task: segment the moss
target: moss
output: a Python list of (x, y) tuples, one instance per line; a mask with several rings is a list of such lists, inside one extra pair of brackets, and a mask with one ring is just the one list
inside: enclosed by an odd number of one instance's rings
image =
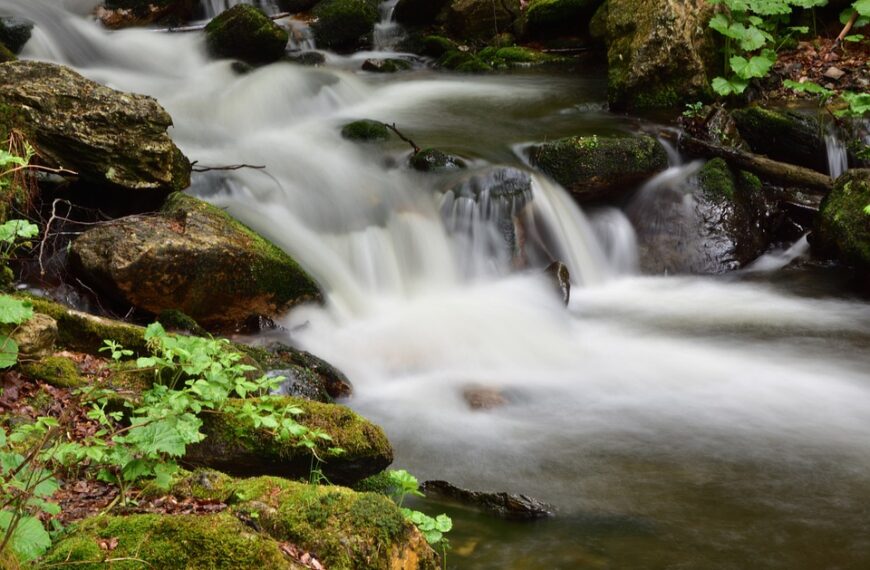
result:
[(64, 357), (50, 356), (31, 363), (27, 363), (22, 366), (22, 371), (28, 376), (34, 379), (43, 381), (51, 385), (59, 387), (73, 388), (82, 386), (85, 382), (80, 373), (76, 364), (71, 359)]
[(440, 67), (466, 73), (472, 73), (492, 71), (492, 67), (487, 63), (475, 55), (469, 52), (455, 50), (446, 53), (440, 57), (437, 63)]
[(457, 51), (459, 46), (452, 40), (443, 36), (434, 35), (424, 36), (422, 41), (423, 45), (423, 55), (438, 58), (449, 52)]
[(812, 168), (822, 172), (828, 171), (826, 146), (822, 136), (822, 129), (816, 116), (758, 106), (757, 105), (731, 111), (732, 116), (743, 139), (747, 142), (754, 152), (764, 154), (773, 159)]
[(3, 63), (17, 60), (17, 56), (3, 44), (0, 42), (0, 63)]
[(386, 470), (366, 478), (358, 482), (351, 487), (358, 492), (363, 492), (376, 493), (384, 495), (388, 495), (394, 486), (388, 472)]
[(342, 137), (349, 140), (365, 142), (384, 141), (389, 138), (389, 131), (384, 123), (372, 120), (365, 119), (352, 122), (347, 124), (342, 128), (341, 133)]
[(245, 4), (238, 4), (211, 20), (205, 29), (207, 47), (212, 54), (218, 57), (236, 58), (252, 64), (270, 63), (283, 57), (289, 37), (288, 32), (276, 24), (258, 8)]
[(467, 168), (465, 162), (459, 158), (445, 153), (436, 149), (428, 148), (416, 153), (411, 157), (410, 162), (411, 166), (416, 170), (423, 172), (434, 172), (448, 170), (454, 170)]
[(379, 16), (376, 0), (322, 0), (312, 11), (317, 20), (313, 23), (312, 28), (318, 47), (330, 49), (351, 49), (357, 47), (361, 42), (361, 38), (371, 33)]
[(181, 311), (176, 309), (167, 309), (160, 312), (157, 319), (166, 329), (187, 332), (194, 335), (201, 336), (205, 336), (209, 333), (192, 318)]
[(735, 181), (731, 171), (726, 162), (720, 158), (716, 158), (707, 162), (702, 168), (698, 174), (698, 178), (700, 189), (709, 196), (713, 198), (725, 198), (729, 200), (733, 200), (735, 195)]
[(870, 274), (870, 215), (864, 211), (870, 203), (870, 169), (851, 169), (838, 178), (833, 189), (821, 203), (813, 244), (834, 253), (843, 261), (858, 268), (862, 273)]
[[(193, 464), (208, 465), (232, 473), (249, 474), (280, 473), (286, 476), (306, 477), (309, 473), (313, 461), (309, 451), (292, 441), (280, 441), (268, 430), (255, 428), (250, 420), (228, 413), (224, 414), (210, 414), (203, 417), (204, 424), (202, 430), (207, 436), (204, 441), (190, 448), (185, 460)], [(392, 448), (382, 429), (343, 406), (309, 401), (297, 398), (286, 397), (279, 400), (279, 407), (301, 407), (302, 414), (295, 416), (295, 420), (309, 428), (321, 430), (331, 436), (332, 440), (319, 445), (318, 456), (323, 460), (322, 471), (331, 480), (342, 483), (354, 482), (383, 470), (392, 462), (393, 455)], [(245, 403), (241, 401), (231, 401), (227, 407), (241, 407)]]
[[(282, 554), (277, 541), (253, 531), (231, 515), (222, 513), (214, 515), (151, 515), (113, 516), (88, 519), (77, 525), (69, 538), (60, 541), (43, 560), (46, 565), (68, 565), (87, 570), (105, 568), (108, 564), (102, 560), (127, 558), (131, 560), (110, 563), (112, 568), (215, 569), (262, 568), (291, 568), (291, 562)], [(117, 539), (117, 546), (110, 551), (100, 548), (101, 541)]]

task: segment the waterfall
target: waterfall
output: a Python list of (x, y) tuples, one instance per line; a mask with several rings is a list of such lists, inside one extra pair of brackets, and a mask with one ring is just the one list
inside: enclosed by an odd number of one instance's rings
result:
[(375, 25), (374, 34), (374, 47), (375, 51), (392, 51), (405, 37), (404, 31), (400, 25), (394, 21), (394, 14), (395, 8), (399, 0), (383, 0), (379, 6), (380, 21)]
[(833, 131), (833, 127), (831, 127), (824, 137), (826, 147), (829, 172), (832, 178), (836, 179), (848, 169), (848, 152), (845, 144), (839, 137), (837, 133)]

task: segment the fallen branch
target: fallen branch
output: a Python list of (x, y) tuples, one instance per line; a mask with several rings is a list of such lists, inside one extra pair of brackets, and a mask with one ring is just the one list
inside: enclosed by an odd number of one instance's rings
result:
[[(187, 26), (166, 28), (154, 29), (153, 31), (164, 33), (181, 33), (201, 31), (208, 25), (208, 21), (204, 23)], [(268, 16), (271, 20), (276, 20), (292, 16), (293, 14), (289, 12), (282, 12), (274, 15)]]
[(261, 170), (267, 167), (264, 165), (255, 165), (243, 164), (211, 167), (205, 166), (196, 167), (197, 161), (194, 161), (191, 165), (193, 172), (223, 171), (233, 171), (247, 168)]
[(418, 146), (410, 139), (404, 136), (397, 128), (395, 123), (391, 124), (385, 124), (386, 127), (392, 131), (403, 141), (411, 145), (413, 149), (415, 154), (420, 152), (421, 148)]
[(859, 16), (858, 12), (854, 9), (852, 15), (845, 25), (843, 29), (840, 33), (836, 39), (834, 43), (834, 48), (838, 47), (849, 33), (856, 22)]
[(748, 171), (772, 183), (789, 187), (796, 187), (820, 194), (826, 194), (833, 188), (833, 182), (830, 176), (805, 167), (790, 164), (773, 160), (763, 156), (731, 148), (725, 147), (686, 135), (678, 136), (671, 132), (662, 132), (661, 136), (676, 143), (680, 150), (694, 157), (707, 158), (722, 158), (731, 165), (737, 168)]

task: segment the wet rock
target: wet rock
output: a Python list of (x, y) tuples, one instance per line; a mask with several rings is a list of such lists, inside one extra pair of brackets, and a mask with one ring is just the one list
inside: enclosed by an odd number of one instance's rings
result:
[(435, 570), (440, 567), (436, 556), (418, 530), (406, 520), (397, 506), (388, 498), (380, 494), (355, 492), (350, 489), (326, 484), (315, 485), (273, 477), (260, 477), (248, 479), (235, 479), (213, 471), (198, 470), (174, 484), (170, 492), (179, 499), (192, 498), (227, 503), (229, 512), (277, 540), (291, 543), (302, 550), (312, 553), (324, 567), (337, 569), (406, 570)]
[(475, 56), (493, 69), (502, 69), (514, 67), (525, 67), (566, 61), (540, 51), (529, 48), (518, 46), (507, 46), (503, 47), (490, 47), (480, 50)]
[(502, 518), (513, 520), (535, 520), (552, 516), (554, 508), (550, 505), (526, 495), (501, 492), (489, 492), (471, 491), (457, 487), (446, 481), (435, 480), (423, 482), (421, 488), (429, 496), (434, 496), (452, 500), (468, 506), (474, 507)]
[(668, 160), (666, 151), (658, 141), (648, 136), (625, 138), (591, 136), (587, 137), (571, 137), (533, 147), (530, 153), (531, 163), (550, 176), (567, 189), (579, 202), (586, 202), (618, 198), (635, 189), (638, 184), (667, 168)]
[(733, 111), (732, 115), (743, 138), (749, 145), (753, 152), (766, 155), (775, 160), (808, 167), (821, 172), (828, 172), (827, 151), (819, 123), (816, 117), (785, 110), (779, 110), (757, 106), (753, 106)]
[(466, 401), (472, 410), (487, 410), (501, 407), (510, 402), (500, 389), (483, 386), (471, 386), (463, 389), (463, 397)]
[[(348, 398), (352, 395), (353, 386), (345, 374), (324, 360), (308, 352), (279, 343), (274, 343), (265, 347), (265, 354), (257, 358), (258, 362), (267, 370), (272, 371), (279, 370), (284, 367), (290, 367), (294, 376), (291, 380), (300, 388), (309, 393), (315, 392), (318, 396), (306, 398), (326, 402), (336, 399)], [(287, 395), (303, 395), (292, 393), (292, 386), (287, 386)]]
[(590, 24), (591, 34), (603, 41), (607, 47), (608, 67), (608, 99), (613, 110), (623, 110), (674, 107), (681, 104), (709, 98), (711, 76), (708, 72), (715, 63), (715, 45), (708, 24), (715, 7), (708, 2), (676, 0), (608, 0), (595, 14)]
[(300, 65), (311, 66), (319, 66), (324, 64), (326, 60), (325, 56), (322, 53), (314, 51), (308, 51), (306, 52), (296, 53), (288, 55), (288, 60)]
[(450, 0), (399, 0), (396, 5), (394, 14), (396, 21), (404, 25), (415, 26), (426, 26), (434, 24), (440, 12), (446, 7)]
[(312, 25), (312, 29), (318, 48), (341, 50), (352, 50), (368, 42), (367, 38), (371, 33), (379, 17), (377, 0), (321, 0), (314, 9), (313, 13), (316, 19)]
[(595, 11), (603, 2), (602, 0), (530, 0), (525, 12), (526, 32), (529, 36), (549, 39), (564, 34), (585, 34), (588, 30), (588, 23)]
[(58, 337), (58, 328), (57, 321), (50, 316), (40, 313), (34, 313), (30, 319), (19, 325), (11, 338), (17, 343), (20, 355), (28, 357), (39, 357), (44, 356), (52, 352)]
[(488, 72), (494, 70), (491, 66), (480, 58), (475, 54), (469, 51), (464, 51), (459, 49), (445, 53), (438, 59), (436, 63), (438, 67), (465, 73), (475, 73)]
[(555, 261), (544, 270), (545, 274), (551, 279), (555, 290), (566, 306), (568, 306), (570, 299), (570, 292), (571, 288), (570, 275), (568, 268), (561, 262)]
[(366, 59), (362, 66), (362, 70), (371, 72), (382, 73), (394, 73), (400, 71), (411, 69), (411, 64), (407, 61), (399, 59)]
[(82, 182), (106, 188), (167, 193), (187, 187), (190, 181), (190, 163), (173, 143), (166, 131), (172, 124), (172, 119), (156, 101), (149, 97), (115, 91), (87, 79), (66, 67), (35, 61), (18, 61), (0, 65), (0, 104), (10, 107), (21, 116), (21, 124), (16, 125), (29, 133), (44, 163), (77, 171)]
[(231, 330), (253, 317), (277, 315), (300, 303), (320, 300), (320, 291), (312, 278), (288, 255), (219, 209), (193, 197), (178, 193), (169, 198), (159, 215), (129, 217), (88, 230), (73, 242), (70, 259), (73, 270), (96, 289), (109, 296), (154, 314), (170, 309), (180, 310), (207, 328), (223, 330)]
[(352, 122), (345, 125), (342, 129), (341, 133), (343, 138), (354, 141), (365, 142), (375, 142), (389, 140), (390, 132), (384, 123), (372, 120), (365, 119)]
[(758, 178), (746, 172), (733, 172), (722, 159), (713, 159), (683, 186), (652, 189), (647, 194), (639, 195), (629, 209), (629, 215), (638, 233), (641, 267), (644, 272), (654, 274), (717, 274), (739, 269), (755, 259), (768, 248), (779, 218), (777, 204), (764, 191)]
[(31, 36), (33, 25), (31, 22), (19, 18), (9, 17), (0, 17), (0, 43), (14, 54), (19, 54)]
[(258, 8), (245, 4), (238, 4), (213, 19), (205, 28), (206, 44), (210, 53), (216, 57), (238, 59), (251, 64), (263, 64), (276, 61), (284, 56), (290, 34), (271, 20)]
[(514, 24), (521, 14), (520, 0), (500, 0), (496, 2), (492, 0), (452, 0), (445, 10), (446, 25), (451, 36), (466, 41), (481, 40), (485, 41), (502, 32), (513, 29)]
[(459, 45), (452, 40), (443, 36), (433, 35), (423, 37), (422, 42), (422, 55), (437, 58), (439, 58), (447, 53), (459, 50)]
[[(291, 478), (309, 478), (312, 461), (311, 453), (294, 441), (279, 441), (269, 429), (255, 427), (250, 420), (231, 414), (204, 414), (202, 431), (207, 438), (189, 448), (183, 460), (190, 465), (211, 467), (235, 475), (272, 475)], [(393, 450), (382, 429), (344, 406), (314, 402), (297, 398), (281, 398), (279, 406), (299, 407), (303, 413), (294, 416), (299, 423), (313, 429), (321, 429), (332, 437), (332, 441), (318, 444), (317, 454), (323, 462), (321, 468), (327, 479), (338, 484), (351, 484), (384, 470), (393, 461)], [(241, 407), (245, 402), (231, 402), (227, 405)], [(335, 451), (340, 447), (344, 452)]]
[(285, 555), (278, 541), (249, 527), (230, 513), (200, 515), (193, 514), (179, 515), (138, 514), (127, 516), (99, 516), (82, 521), (46, 554), (44, 561), (53, 566), (79, 566), (86, 568), (114, 564), (102, 560), (135, 559), (148, 567), (168, 569), (199, 568), (225, 569), (238, 568), (299, 569), (303, 567)]
[(842, 261), (857, 268), (861, 273), (870, 275), (870, 214), (865, 210), (870, 204), (870, 169), (851, 169), (836, 179), (833, 191), (822, 201), (816, 223), (815, 229), (811, 237), (811, 243), (817, 251), (838, 257)]
[(17, 56), (4, 45), (0, 42), (0, 64), (8, 62), (12, 62), (17, 60)]
[(466, 164), (461, 158), (448, 154), (436, 149), (428, 148), (416, 153), (410, 158), (410, 166), (416, 170), (423, 172), (433, 172), (454, 170), (458, 170), (466, 168)]
[(184, 24), (193, 18), (199, 8), (199, 0), (106, 0), (103, 7), (97, 8), (97, 16), (105, 27), (112, 29), (117, 29), (155, 24), (172, 25)]

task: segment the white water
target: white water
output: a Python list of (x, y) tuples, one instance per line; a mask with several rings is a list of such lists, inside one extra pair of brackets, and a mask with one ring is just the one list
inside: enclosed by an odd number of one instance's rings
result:
[[(841, 471), (870, 473), (870, 305), (860, 301), (799, 297), (763, 284), (695, 278), (638, 277), (634, 232), (619, 209), (584, 213), (559, 186), (536, 174), (529, 223), (542, 251), (568, 264), (575, 285), (567, 312), (538, 270), (551, 260), (541, 255), (525, 273), (511, 272), (511, 259), (493, 253), (495, 228), (480, 203), (447, 204), (440, 191), (451, 186), (451, 178), (414, 173), (403, 166), (408, 148), (398, 141), (384, 151), (343, 141), (337, 131), (349, 119), (370, 118), (399, 123), (407, 133), (448, 132), (458, 146), (469, 136), (506, 149), (528, 136), (514, 117), (542, 107), (560, 83), (512, 76), (479, 77), (420, 74), (376, 81), (341, 70), (272, 65), (239, 77), (228, 62), (208, 61), (197, 34), (162, 35), (133, 30), (107, 34), (80, 18), (68, 17), (30, 0), (25, 10), (41, 24), (24, 55), (73, 64), (85, 75), (120, 89), (156, 96), (176, 121), (171, 134), (189, 157), (203, 165), (264, 164), (267, 170), (197, 177), (192, 191), (229, 210), (295, 256), (326, 288), (327, 305), (298, 309), (283, 320), (297, 343), (343, 368), (357, 387), (351, 404), (384, 426), (397, 449), (398, 462), (426, 478), (448, 478), (467, 485), (533, 493), (556, 503), (564, 514), (591, 508), (654, 517), (668, 509), (669, 497), (619, 490), (628, 472), (602, 458), (612, 453), (636, 457), (681, 457), (686, 467), (714, 458), (774, 465), (796, 481), (830, 457), (839, 467), (826, 474), (836, 480)], [(501, 389), (511, 403), (500, 409), (472, 413), (461, 392), (474, 384)], [(774, 521), (798, 517), (822, 525), (813, 512), (789, 512), (792, 496), (777, 496), (769, 508)], [(661, 175), (654, 184), (677, 186), (688, 170), (676, 167)], [(505, 124), (480, 118), (495, 110), (505, 116)], [(21, 3), (0, 0), (0, 9), (22, 8)], [(474, 168), (486, 167), (488, 161), (471, 156)], [(52, 24), (33, 10), (48, 10)]]
[(842, 174), (848, 169), (848, 153), (845, 143), (840, 139), (836, 133), (829, 132), (825, 136), (825, 140), (829, 170), (830, 175), (834, 180)]

